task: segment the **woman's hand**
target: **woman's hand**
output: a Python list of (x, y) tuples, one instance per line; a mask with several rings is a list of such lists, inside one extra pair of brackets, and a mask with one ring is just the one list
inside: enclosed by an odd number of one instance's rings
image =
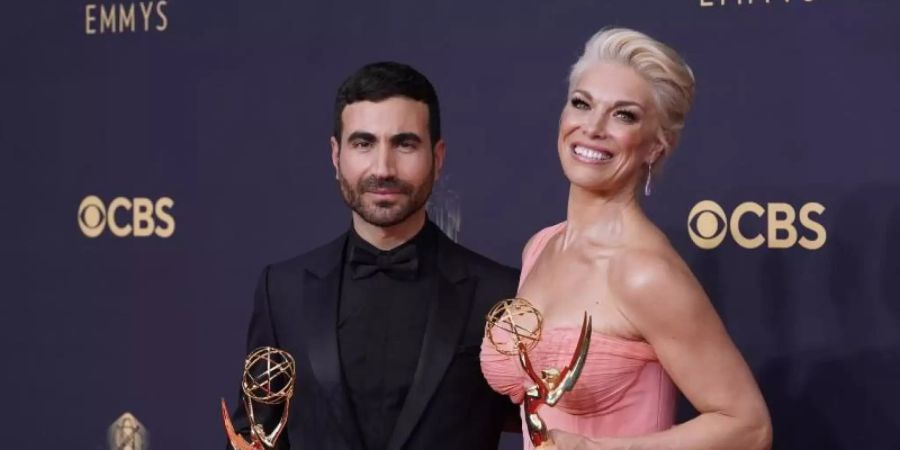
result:
[(600, 447), (596, 447), (586, 438), (580, 435), (566, 432), (561, 430), (551, 430), (550, 433), (552, 444), (540, 447), (540, 450), (592, 450), (602, 448)]

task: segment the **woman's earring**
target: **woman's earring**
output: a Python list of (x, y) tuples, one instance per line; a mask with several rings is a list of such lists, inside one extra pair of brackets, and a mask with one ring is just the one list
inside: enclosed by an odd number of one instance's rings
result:
[(644, 188), (644, 192), (645, 196), (650, 196), (652, 192), (651, 179), (652, 181), (652, 163), (647, 162), (647, 167), (648, 165), (648, 171), (646, 179)]

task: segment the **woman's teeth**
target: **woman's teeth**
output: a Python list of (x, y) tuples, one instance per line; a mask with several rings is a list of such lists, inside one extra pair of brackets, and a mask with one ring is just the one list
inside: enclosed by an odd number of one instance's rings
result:
[(594, 161), (603, 161), (608, 160), (612, 158), (612, 154), (606, 151), (600, 151), (581, 146), (574, 146), (574, 153), (583, 158)]

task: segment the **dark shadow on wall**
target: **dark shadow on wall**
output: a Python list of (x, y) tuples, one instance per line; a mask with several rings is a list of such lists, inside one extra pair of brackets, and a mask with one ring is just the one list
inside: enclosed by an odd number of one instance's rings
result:
[[(900, 418), (895, 412), (898, 388), (896, 380), (900, 380), (900, 349), (869, 350), (851, 355), (836, 355), (825, 351), (814, 354), (794, 355), (769, 361), (757, 376), (763, 388), (772, 417), (775, 434), (775, 449), (868, 450), (887, 450), (900, 448), (900, 436), (896, 433), (900, 426)], [(793, 386), (790, 381), (798, 373), (808, 374), (798, 386)]]
[[(784, 347), (769, 349), (769, 356), (756, 365), (754, 372), (769, 406), (775, 433), (774, 448), (780, 450), (878, 450), (900, 449), (900, 415), (896, 411), (900, 401), (900, 248), (900, 186), (871, 185), (844, 195), (835, 195), (826, 204), (828, 241), (814, 270), (821, 273), (822, 298), (803, 304), (793, 299), (791, 272), (811, 268), (797, 265), (789, 252), (767, 251), (762, 257), (759, 276), (762, 311), (767, 331), (766, 339)], [(721, 271), (726, 263), (720, 251), (696, 254), (691, 264), (713, 301), (727, 288), (721, 284)], [(795, 323), (806, 315), (822, 313), (818, 320), (826, 325), (823, 339), (804, 339), (830, 343), (819, 348), (804, 348)], [(697, 412), (681, 397), (678, 409), (678, 422), (690, 419)], [(816, 311), (817, 301), (828, 302)]]
[[(776, 449), (873, 450), (900, 449), (900, 414), (895, 413), (900, 400), (900, 308), (900, 188), (894, 186), (874, 185), (864, 187), (833, 201), (828, 207), (834, 219), (828, 221), (828, 241), (824, 252), (826, 272), (820, 282), (827, 287), (825, 300), (833, 314), (827, 331), (830, 347), (779, 356), (766, 362), (757, 375), (772, 414)], [(781, 253), (773, 252), (764, 261), (763, 273), (768, 315), (777, 342), (789, 343), (794, 318), (780, 310), (790, 300), (785, 294), (784, 274), (789, 273)], [(804, 314), (816, 314), (807, 304)]]

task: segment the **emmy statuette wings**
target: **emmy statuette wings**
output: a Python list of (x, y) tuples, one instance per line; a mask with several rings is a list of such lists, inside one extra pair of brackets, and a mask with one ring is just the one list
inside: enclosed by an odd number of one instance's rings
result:
[(524, 401), (525, 419), (531, 442), (537, 448), (551, 444), (548, 427), (537, 412), (542, 405), (555, 406), (565, 393), (572, 390), (584, 367), (590, 344), (592, 325), (591, 317), (584, 313), (580, 335), (574, 352), (569, 364), (561, 369), (553, 368), (541, 369), (539, 375), (528, 354), (540, 341), (543, 328), (543, 318), (539, 310), (523, 298), (513, 298), (499, 301), (486, 316), (485, 335), (497, 352), (509, 356), (516, 356), (525, 372), (535, 384), (526, 390)]

